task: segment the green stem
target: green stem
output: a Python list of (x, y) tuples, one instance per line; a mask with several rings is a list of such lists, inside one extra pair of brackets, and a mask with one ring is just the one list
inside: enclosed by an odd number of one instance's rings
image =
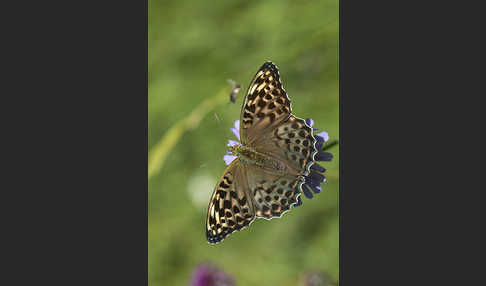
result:
[(203, 101), (186, 117), (180, 120), (172, 126), (162, 138), (153, 147), (149, 153), (148, 158), (148, 178), (150, 178), (161, 170), (168, 155), (185, 132), (195, 129), (199, 124), (203, 117), (219, 105), (226, 103), (229, 99), (228, 98), (229, 93), (228, 88), (223, 88), (218, 94)]

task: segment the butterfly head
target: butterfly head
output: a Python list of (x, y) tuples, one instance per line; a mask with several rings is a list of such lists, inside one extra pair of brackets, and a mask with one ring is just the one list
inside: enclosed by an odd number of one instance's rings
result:
[(240, 153), (241, 145), (232, 145), (234, 146), (229, 146), (229, 148), (228, 148), (230, 153), (232, 154), (230, 155), (238, 156)]

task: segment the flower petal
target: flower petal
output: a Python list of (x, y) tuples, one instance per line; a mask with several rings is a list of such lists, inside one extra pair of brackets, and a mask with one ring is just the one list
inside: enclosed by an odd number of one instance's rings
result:
[(232, 140), (228, 140), (228, 142), (227, 146), (230, 146), (241, 145), (239, 142)]
[(321, 173), (323, 173), (327, 170), (325, 168), (316, 163), (314, 163), (311, 167), (311, 169)]
[(330, 160), (334, 157), (333, 156), (331, 153), (327, 152), (321, 152), (323, 151), (319, 152), (315, 157), (315, 160), (318, 161), (332, 161)]
[(303, 192), (306, 197), (310, 199), (314, 196), (313, 195), (311, 191), (310, 191), (308, 186), (305, 183), (302, 187)]
[(239, 129), (240, 121), (239, 119), (234, 122), (234, 128), (230, 128), (230, 129), (238, 140), (240, 140), (240, 133)]
[(307, 124), (308, 125), (311, 127), (313, 126), (314, 122), (311, 118), (307, 118), (305, 121)]
[(227, 166), (228, 165), (233, 161), (233, 160), (237, 158), (236, 156), (232, 155), (224, 155), (224, 157), (223, 158)]
[(237, 129), (233, 128), (231, 128), (231, 130), (237, 139), (240, 140), (239, 133), (239, 131)]
[(308, 184), (311, 185), (319, 185), (320, 183), (325, 181), (325, 177), (320, 173), (319, 172), (311, 171), (307, 178), (308, 178), (314, 183), (312, 184)]
[[(319, 133), (315, 135), (315, 136), (318, 141), (322, 141), (327, 142), (329, 140), (329, 136), (327, 132), (323, 131)], [(322, 140), (319, 140), (320, 139)]]
[[(307, 186), (316, 194), (322, 192), (322, 189), (320, 184), (313, 186)], [(324, 180), (325, 182), (325, 179)]]

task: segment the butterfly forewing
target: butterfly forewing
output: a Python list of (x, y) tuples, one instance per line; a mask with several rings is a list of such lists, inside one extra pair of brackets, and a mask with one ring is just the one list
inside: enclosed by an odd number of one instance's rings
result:
[(243, 228), (250, 224), (255, 218), (252, 199), (249, 195), (247, 178), (245, 166), (236, 158), (226, 169), (217, 184), (214, 190), (209, 204), (206, 222), (206, 233), (208, 242), (213, 243), (218, 243), (228, 235), (235, 231)]
[(253, 141), (263, 134), (277, 125), (281, 122), (286, 120), (290, 116), (291, 110), (290, 101), (285, 90), (281, 84), (280, 77), (277, 67), (272, 62), (266, 62), (259, 69), (249, 86), (241, 112), (240, 119), (240, 138), (243, 145), (252, 146)]

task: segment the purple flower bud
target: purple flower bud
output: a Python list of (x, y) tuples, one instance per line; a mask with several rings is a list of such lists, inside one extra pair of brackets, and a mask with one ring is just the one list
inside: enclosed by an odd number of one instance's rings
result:
[(210, 265), (206, 264), (202, 264), (197, 266), (193, 273), (190, 286), (235, 286), (234, 280), (231, 276), (220, 270)]

